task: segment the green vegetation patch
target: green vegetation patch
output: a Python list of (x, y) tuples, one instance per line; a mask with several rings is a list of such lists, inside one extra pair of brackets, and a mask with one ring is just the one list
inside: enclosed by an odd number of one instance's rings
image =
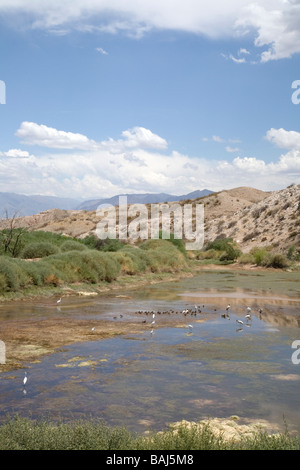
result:
[(257, 428), (257, 430), (250, 429), (248, 433), (242, 434), (237, 438), (228, 439), (224, 433), (216, 433), (209, 421), (197, 423), (181, 422), (163, 431), (150, 433), (146, 436), (131, 432), (124, 427), (109, 427), (101, 420), (79, 420), (67, 423), (54, 423), (47, 420), (38, 421), (17, 417), (7, 419), (0, 427), (0, 450), (168, 450), (175, 451), (182, 450), (186, 451), (195, 450), (300, 450), (300, 437), (291, 435), (287, 432), (269, 435), (265, 430)]

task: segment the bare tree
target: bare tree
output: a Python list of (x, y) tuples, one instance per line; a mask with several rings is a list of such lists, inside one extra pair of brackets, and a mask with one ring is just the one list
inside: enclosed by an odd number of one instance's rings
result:
[(12, 217), (9, 217), (8, 210), (5, 210), (5, 218), (6, 220), (5, 227), (0, 233), (0, 246), (2, 246), (5, 254), (10, 253), (12, 257), (16, 257), (20, 249), (22, 235), (25, 233), (26, 229), (21, 227), (17, 228), (16, 225), (17, 225), (16, 220), (19, 214), (14, 213)]

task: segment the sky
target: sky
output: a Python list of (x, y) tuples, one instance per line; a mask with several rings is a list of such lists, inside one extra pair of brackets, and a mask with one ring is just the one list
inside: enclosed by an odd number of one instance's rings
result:
[(39, 194), (88, 200), (128, 193), (166, 193), (178, 195), (205, 188), (215, 191), (248, 185), (266, 191), (278, 190), (300, 181), (300, 0), (209, 0), (64, 0), (0, 0), (0, 192), (12, 192), (28, 195)]

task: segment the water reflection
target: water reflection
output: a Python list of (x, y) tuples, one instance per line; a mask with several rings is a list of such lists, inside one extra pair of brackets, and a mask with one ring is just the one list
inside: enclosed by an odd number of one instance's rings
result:
[[(0, 374), (0, 419), (10, 412), (35, 417), (48, 416), (52, 419), (71, 419), (88, 416), (102, 418), (110, 425), (125, 425), (134, 430), (163, 429), (167, 423), (182, 419), (195, 420), (211, 417), (227, 417), (234, 414), (256, 420), (264, 420), (283, 426), (283, 414), (291, 428), (300, 431), (300, 365), (294, 365), (291, 360), (293, 340), (299, 339), (300, 303), (297, 278), (291, 273), (280, 273), (239, 275), (227, 272), (222, 274), (212, 273), (174, 283), (167, 283), (132, 292), (128, 298), (120, 298), (115, 294), (104, 298), (87, 299), (65, 298), (60, 304), (61, 314), (71, 318), (108, 318), (123, 322), (125, 318), (139, 318), (146, 321), (143, 332), (99, 341), (89, 341), (68, 346), (54, 354), (43, 357), (39, 362), (26, 364), (28, 380), (24, 391), (23, 382), (24, 370)], [(56, 302), (49, 300), (38, 303), (24, 303), (1, 305), (0, 315), (1, 321), (19, 315), (23, 318), (40, 318), (57, 314)], [(251, 306), (251, 321), (245, 318), (247, 306)], [(290, 285), (290, 296), (280, 282)], [(248, 287), (237, 287), (243, 278)], [(230, 301), (229, 319), (224, 314)], [(196, 315), (192, 315), (196, 305), (201, 306)], [(153, 315), (155, 311), (155, 324), (151, 326)], [(228, 277), (232, 282), (228, 288)], [(219, 283), (217, 290), (213, 283)]]

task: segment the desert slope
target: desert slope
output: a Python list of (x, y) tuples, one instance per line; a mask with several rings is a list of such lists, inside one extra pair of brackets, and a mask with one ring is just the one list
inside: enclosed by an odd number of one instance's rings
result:
[[(299, 246), (300, 218), (300, 185), (294, 185), (279, 191), (267, 192), (247, 187), (240, 187), (228, 190), (224, 190), (201, 198), (185, 200), (177, 202), (170, 202), (170, 207), (174, 204), (197, 203), (204, 205), (205, 221), (205, 243), (220, 237), (229, 237), (237, 241), (242, 251), (247, 252), (254, 246), (272, 244), (280, 251), (285, 251), (291, 246)], [(52, 209), (30, 216), (0, 221), (0, 230), (12, 224), (16, 227), (25, 227), (30, 230), (41, 230), (62, 233), (69, 236), (82, 238), (94, 232), (99, 221), (96, 211)], [(148, 206), (150, 215), (150, 205)]]
[[(291, 246), (299, 246), (300, 242), (300, 185), (293, 185), (283, 190), (275, 191), (263, 198), (246, 207), (239, 209), (231, 214), (225, 213), (210, 220), (206, 218), (205, 235), (205, 240), (210, 241), (220, 237), (229, 237), (237, 241), (243, 252), (248, 252), (254, 246), (265, 246), (272, 245), (279, 251), (285, 251)], [(230, 194), (237, 194), (234, 189)]]

